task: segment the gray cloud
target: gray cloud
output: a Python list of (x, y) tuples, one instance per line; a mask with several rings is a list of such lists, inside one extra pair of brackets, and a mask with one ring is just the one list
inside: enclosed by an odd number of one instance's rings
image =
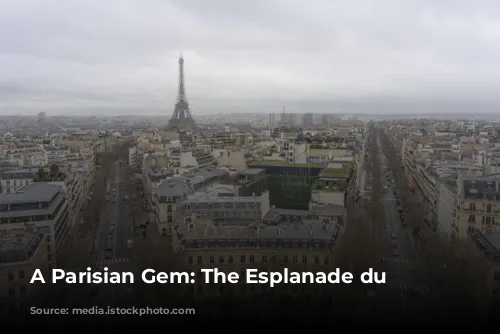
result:
[(187, 92), (194, 114), (214, 112), (279, 112), (283, 104), (291, 112), (415, 112), (422, 111), (465, 112), (475, 107), (495, 112), (500, 103), (497, 97), (500, 86), (500, 24), (498, 20), (500, 5), (498, 1), (444, 0), (440, 1), (360, 0), (345, 1), (323, 0), (256, 0), (250, 1), (228, 0), (85, 0), (0, 0), (0, 113), (35, 113), (42, 110), (55, 114), (123, 112), (132, 113), (171, 113), (175, 99), (177, 79), (177, 58), (181, 50), (185, 58)]

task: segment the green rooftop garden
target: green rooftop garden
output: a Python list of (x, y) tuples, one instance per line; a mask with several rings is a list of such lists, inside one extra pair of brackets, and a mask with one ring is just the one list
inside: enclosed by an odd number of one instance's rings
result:
[(351, 164), (345, 164), (340, 168), (328, 168), (324, 169), (322, 173), (318, 176), (320, 177), (333, 178), (347, 178), (349, 175), (349, 171), (351, 167)]

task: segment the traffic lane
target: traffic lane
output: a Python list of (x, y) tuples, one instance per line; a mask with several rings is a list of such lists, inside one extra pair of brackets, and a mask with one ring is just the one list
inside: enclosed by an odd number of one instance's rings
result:
[(117, 257), (126, 257), (128, 254), (128, 250), (127, 243), (130, 238), (131, 240), (133, 236), (133, 232), (131, 220), (126, 213), (128, 202), (124, 201), (125, 191), (125, 183), (128, 180), (123, 180), (122, 171), (118, 171), (118, 181), (117, 188), (119, 191), (120, 196), (117, 203), (118, 206), (117, 217), (116, 239), (117, 243), (115, 247), (117, 248)]
[(132, 238), (131, 225), (130, 218), (124, 212), (126, 207), (126, 203), (122, 198), (117, 202), (118, 208), (116, 220), (116, 231), (115, 229), (116, 237), (116, 242), (115, 246), (116, 250), (116, 257), (127, 257), (127, 241)]
[(386, 209), (393, 212), (395, 222), (393, 226), (393, 232), (397, 235), (397, 239), (399, 254), (400, 257), (408, 258), (409, 259), (413, 258), (413, 252), (409, 238), (409, 230), (402, 225), (397, 208), (394, 201)]
[(113, 256), (116, 257), (116, 250), (117, 240), (116, 240), (118, 220), (119, 206), (120, 193), (119, 182), (119, 163), (115, 162), (113, 170), (111, 186), (111, 207), (110, 209), (112, 217), (110, 221), (111, 226), (114, 226), (113, 235)]
[(413, 250), (409, 238), (409, 232), (407, 228), (403, 226), (400, 217), (397, 207), (396, 200), (392, 194), (392, 188), (389, 188), (390, 195), (388, 192), (384, 201), (384, 210), (386, 218), (386, 227), (388, 239), (392, 242), (392, 238), (391, 234), (395, 232), (398, 248), (398, 256), (410, 259), (413, 258)]

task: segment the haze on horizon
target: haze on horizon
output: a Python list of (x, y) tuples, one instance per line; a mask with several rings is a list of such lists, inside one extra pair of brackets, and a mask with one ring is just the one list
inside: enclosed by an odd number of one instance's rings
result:
[(283, 105), (291, 112), (375, 113), (496, 112), (500, 105), (500, 42), (500, 1), (422, 0), (339, 1), (329, 0), (257, 0), (249, 1), (227, 0), (85, 0), (0, 0), (0, 114), (35, 114), (43, 110), (49, 114), (171, 114), (176, 99), (179, 53), (185, 57), (186, 88), (193, 115), (221, 112), (280, 112)]

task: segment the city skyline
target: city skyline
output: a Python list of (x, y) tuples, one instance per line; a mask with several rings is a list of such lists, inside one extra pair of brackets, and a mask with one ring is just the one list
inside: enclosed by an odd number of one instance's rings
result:
[(496, 62), (499, 49), (495, 40), (500, 31), (493, 18), (500, 10), (498, 5), (488, 1), (464, 2), (397, 1), (333, 3), (328, 1), (294, 2), (293, 7), (282, 1), (256, 1), (236, 4), (230, 1), (212, 1), (208, 6), (202, 1), (141, 2), (135, 1), (106, 2), (88, 1), (83, 5), (52, 0), (43, 2), (29, 1), (8, 2), (1, 12), (0, 63), (3, 73), (0, 79), (0, 114), (36, 114), (42, 110), (50, 114), (82, 115), (87, 114), (153, 114), (170, 116), (177, 91), (177, 59), (181, 51), (190, 64), (185, 75), (189, 78), (189, 101), (194, 115), (223, 112), (240, 113), (279, 113), (284, 104), (291, 113), (412, 113), (495, 112), (500, 104), (497, 97), (500, 69)]

